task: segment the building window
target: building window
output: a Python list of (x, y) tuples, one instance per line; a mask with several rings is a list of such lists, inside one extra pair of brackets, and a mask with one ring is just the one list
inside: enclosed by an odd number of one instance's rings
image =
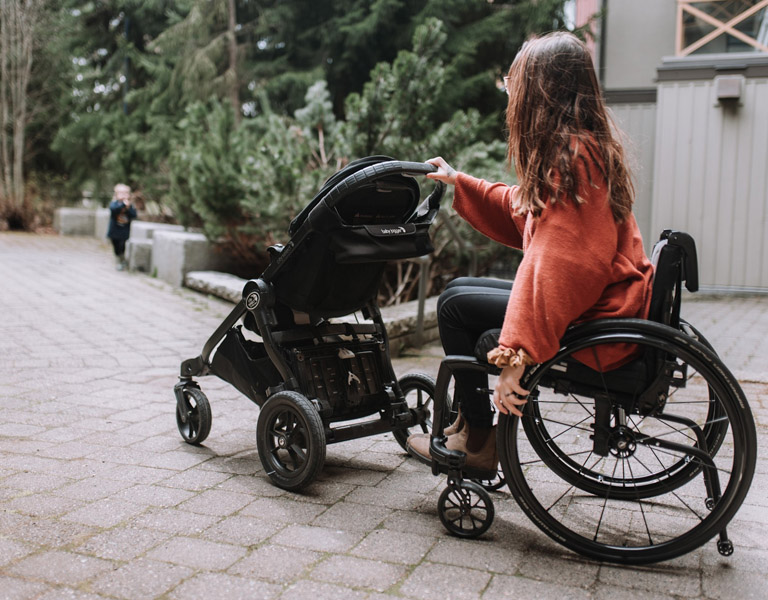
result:
[(676, 54), (680, 56), (699, 54), (742, 52), (768, 53), (768, 0), (677, 0), (677, 21)]

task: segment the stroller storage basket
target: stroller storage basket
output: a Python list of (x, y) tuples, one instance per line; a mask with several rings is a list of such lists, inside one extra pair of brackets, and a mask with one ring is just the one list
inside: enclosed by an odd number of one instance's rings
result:
[(293, 349), (292, 362), (301, 384), (303, 394), (309, 398), (323, 399), (324, 409), (329, 415), (329, 421), (334, 421), (365, 417), (378, 411), (388, 403), (389, 396), (384, 388), (382, 362), (385, 358), (385, 352), (381, 342), (374, 340), (367, 341), (342, 341)]
[(269, 359), (263, 344), (245, 339), (239, 327), (229, 330), (216, 352), (211, 363), (211, 372), (220, 378), (229, 383), (257, 404), (262, 405), (267, 398), (267, 388), (278, 385), (281, 381), (280, 374)]

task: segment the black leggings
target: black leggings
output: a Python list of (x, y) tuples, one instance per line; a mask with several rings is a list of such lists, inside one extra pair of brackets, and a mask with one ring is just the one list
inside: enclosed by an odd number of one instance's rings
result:
[(126, 244), (126, 240), (120, 239), (110, 238), (112, 242), (115, 256), (120, 257), (124, 256)]
[[(481, 334), (489, 329), (498, 328), (502, 326), (513, 282), (492, 279), (464, 277), (452, 281), (440, 296), (437, 305), (438, 326), (442, 345), (446, 354), (474, 356), (474, 348)], [(455, 394), (461, 405), (462, 414), (469, 424), (475, 427), (491, 427), (493, 418), (489, 394), (476, 390), (488, 388), (488, 378), (484, 373), (466, 372), (456, 375)]]

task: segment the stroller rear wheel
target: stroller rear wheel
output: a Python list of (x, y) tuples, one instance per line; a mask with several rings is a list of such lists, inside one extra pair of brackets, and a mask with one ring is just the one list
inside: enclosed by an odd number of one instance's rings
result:
[(257, 446), (261, 462), (267, 474), (276, 486), (287, 490), (296, 491), (311, 483), (323, 468), (326, 451), (324, 428), (320, 415), (306, 397), (296, 392), (284, 391), (271, 396), (261, 408), (257, 424)]
[(212, 423), (212, 416), (209, 401), (203, 392), (195, 387), (187, 386), (182, 389), (185, 402), (186, 410), (177, 403), (176, 415), (177, 427), (184, 441), (192, 445), (199, 445), (206, 439), (210, 432)]

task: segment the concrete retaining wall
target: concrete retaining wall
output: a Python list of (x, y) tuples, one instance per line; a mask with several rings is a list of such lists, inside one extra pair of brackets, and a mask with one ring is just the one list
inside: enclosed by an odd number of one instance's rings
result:
[(94, 212), (94, 236), (98, 239), (102, 240), (106, 239), (110, 218), (110, 212), (108, 208), (97, 208)]
[(145, 221), (138, 221), (134, 220), (131, 225), (131, 239), (148, 240), (152, 240), (156, 231), (166, 231), (183, 232), (185, 231), (183, 227), (178, 225)]
[[(131, 236), (126, 246), (126, 257), (129, 269), (153, 274), (177, 287), (183, 285), (184, 275), (191, 270), (225, 269), (227, 261), (215, 251), (213, 247), (202, 234), (187, 232), (179, 225), (134, 220), (131, 225)], [(110, 212), (108, 208), (63, 207), (56, 209), (54, 216), (54, 228), (61, 235), (76, 235), (93, 236), (100, 240), (106, 240), (110, 217)]]
[(56, 231), (62, 235), (86, 235), (90, 236), (94, 235), (95, 227), (95, 210), (86, 208), (62, 207), (56, 210), (54, 214), (53, 226)]
[(129, 270), (150, 273), (152, 265), (152, 256), (153, 244), (151, 240), (141, 239), (129, 239), (126, 246), (126, 255)]
[(189, 271), (204, 270), (221, 270), (226, 268), (227, 260), (216, 252), (203, 234), (179, 231), (155, 230), (153, 234), (152, 243), (151, 273), (174, 286), (179, 287), (183, 285), (185, 276)]
[[(53, 223), (54, 228), (60, 235), (86, 235), (93, 236), (99, 239), (106, 239), (110, 217), (109, 208), (65, 207), (55, 209)], [(168, 231), (185, 232), (184, 228), (179, 225), (134, 220), (131, 225), (131, 239), (152, 239), (155, 231)]]

